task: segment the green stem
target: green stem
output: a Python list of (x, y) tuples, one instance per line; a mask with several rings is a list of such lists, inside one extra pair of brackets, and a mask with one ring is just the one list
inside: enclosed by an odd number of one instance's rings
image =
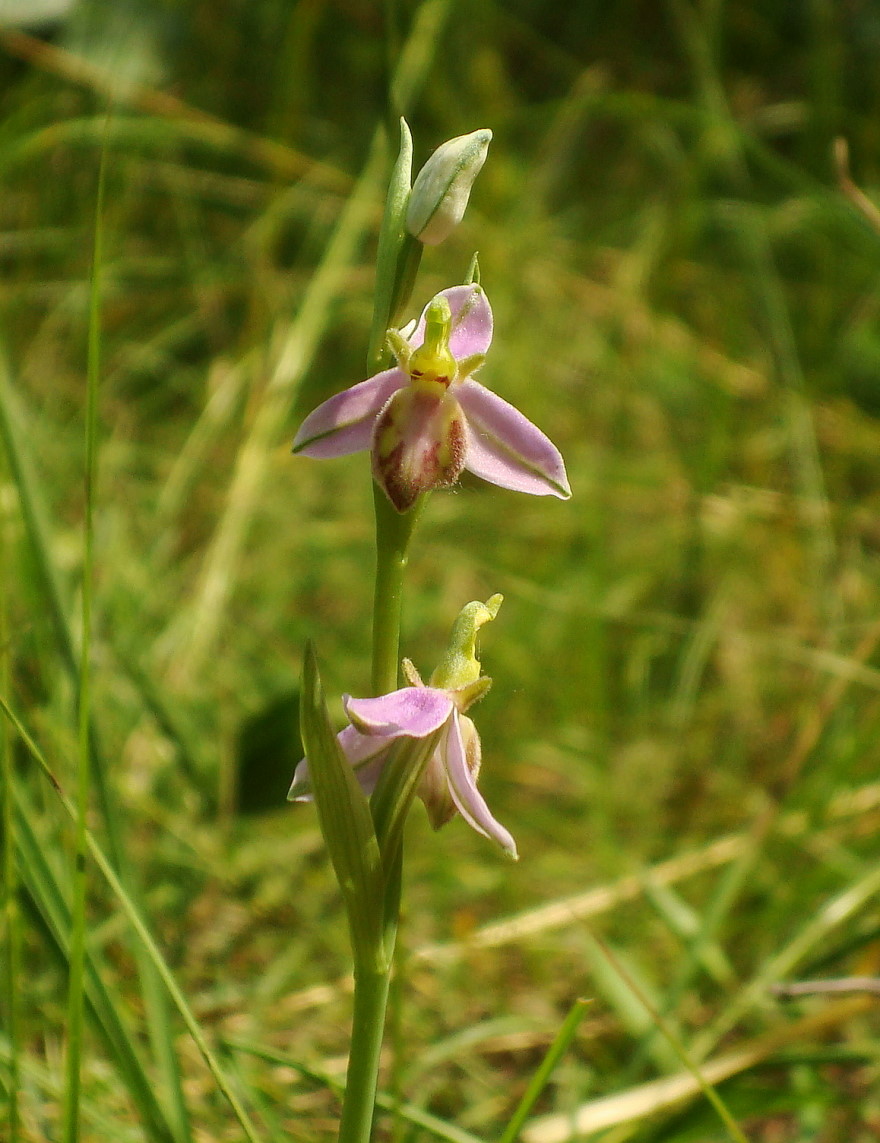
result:
[(398, 513), (378, 486), (374, 484), (377, 553), (374, 603), (372, 689), (375, 695), (384, 694), (397, 689), (403, 584), (408, 560), (408, 548), (415, 524), (421, 512), (423, 497), (407, 514)]
[(380, 1052), (382, 1043), (391, 970), (383, 972), (369, 972), (355, 969), (354, 1010), (349, 1064), (338, 1143), (369, 1143), (373, 1120)]
[[(378, 1079), (379, 1057), (382, 1043), (399, 909), (402, 865), (402, 852), (398, 850), (387, 873), (384, 934), (385, 971), (375, 971), (356, 965), (353, 1021), (350, 1054), (338, 1143), (370, 1143)], [(421, 508), (421, 501), (407, 514), (398, 514), (379, 487), (374, 485), (376, 528), (376, 575), (374, 603), (372, 689), (375, 696), (387, 693), (397, 688), (403, 585), (411, 536)]]

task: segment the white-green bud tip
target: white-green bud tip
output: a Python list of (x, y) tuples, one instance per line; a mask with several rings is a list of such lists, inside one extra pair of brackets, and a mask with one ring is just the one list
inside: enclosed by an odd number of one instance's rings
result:
[(492, 135), (490, 129), (482, 129), (452, 139), (441, 145), (426, 162), (417, 176), (410, 195), (406, 221), (408, 232), (424, 244), (436, 245), (442, 242), (462, 219), (474, 181), (485, 161)]

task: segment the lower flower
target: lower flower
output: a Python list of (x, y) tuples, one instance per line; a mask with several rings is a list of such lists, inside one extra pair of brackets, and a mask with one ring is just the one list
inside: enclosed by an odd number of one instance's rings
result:
[[(350, 723), (338, 736), (339, 745), (354, 768), (365, 794), (372, 793), (384, 766), (390, 746), (401, 736), (423, 738), (444, 727), (444, 733), (422, 779), (419, 795), (426, 807), (432, 826), (436, 829), (448, 822), (457, 811), (474, 830), (496, 842), (515, 860), (518, 856), (515, 841), (510, 833), (494, 818), (476, 784), (481, 762), (481, 743), (475, 724), (461, 711), (488, 689), (487, 684), (477, 688), (472, 684), (456, 691), (423, 685), (419, 682), (377, 698), (358, 699), (344, 695), (343, 704)], [(297, 766), (288, 799), (294, 801), (310, 800), (307, 758)]]
[[(337, 737), (341, 750), (354, 769), (365, 794), (372, 794), (388, 758), (392, 745), (402, 737), (422, 739), (441, 731), (440, 741), (424, 772), (418, 793), (425, 805), (433, 828), (438, 829), (458, 812), (473, 829), (496, 842), (515, 860), (518, 856), (515, 841), (509, 832), (495, 819), (476, 785), (481, 763), (481, 743), (475, 725), (465, 712), (488, 691), (492, 680), (482, 674), (475, 648), (478, 630), (496, 616), (502, 601), (501, 595), (494, 595), (485, 603), (475, 601), (463, 607), (453, 627), (450, 642), (443, 659), (426, 687), (410, 660), (403, 660), (403, 668), (410, 685), (376, 698), (359, 699), (343, 696), (343, 705), (350, 724)], [(288, 800), (303, 801), (311, 799), (307, 758), (302, 760), (296, 769)]]

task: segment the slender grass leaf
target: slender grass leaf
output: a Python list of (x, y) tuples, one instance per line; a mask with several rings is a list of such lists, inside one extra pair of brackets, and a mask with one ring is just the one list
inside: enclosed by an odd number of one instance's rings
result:
[(4, 352), (0, 348), (0, 436), (5, 450), (9, 470), (16, 487), (23, 522), (34, 558), (34, 568), (42, 593), (42, 600), (55, 631), (58, 647), (68, 672), (75, 680), (78, 668), (76, 650), (68, 620), (64, 592), (51, 555), (51, 530), (45, 497), (27, 447), (30, 437), (20, 399), (14, 389), (14, 381)]
[(647, 1013), (675, 1056), (681, 1061), (703, 1095), (712, 1106), (724, 1126), (729, 1137), (737, 1143), (747, 1143), (746, 1138), (713, 1085), (703, 1074), (693, 1051), (686, 1047), (677, 1031), (672, 1029), (660, 1015), (656, 1005), (647, 995), (619, 955), (598, 936), (587, 930), (587, 935), (596, 952), (607, 961), (608, 969), (619, 977), (621, 984), (630, 991), (634, 1003)]
[[(21, 1057), (21, 990), (18, 983), (21, 977), (24, 943), (22, 922), (18, 899), (19, 875), (16, 862), (16, 834), (12, 790), (14, 773), (12, 732), (6, 719), (0, 729), (0, 870), (0, 912), (5, 938), (2, 972), (2, 1022), (9, 1044), (8, 1067), (8, 1087), (5, 1093), (7, 1111), (6, 1122), (10, 1143), (18, 1143), (20, 1138), (19, 1083)], [(10, 689), (11, 661), (9, 639), (9, 604), (8, 581), (5, 576), (0, 583), (0, 685), (5, 693)], [(0, 551), (5, 566), (11, 566), (11, 537), (7, 520), (0, 522)]]
[[(0, 350), (0, 436), (6, 451), (9, 468), (16, 486), (25, 533), (34, 559), (43, 602), (50, 616), (62, 662), (75, 686), (79, 678), (79, 657), (64, 592), (52, 555), (50, 518), (46, 505), (48, 499), (28, 450), (30, 437), (5, 356)], [(137, 943), (135, 949), (151, 1043), (177, 1107), (183, 1141), (190, 1137), (184, 1113), (182, 1093), (178, 1089), (178, 1069), (169, 1012), (163, 990)], [(88, 734), (91, 762), (91, 776), (107, 835), (108, 852), (113, 866), (119, 870), (130, 892), (137, 893), (136, 877), (129, 865), (123, 834), (122, 816), (112, 789), (108, 766), (94, 721), (89, 721)]]
[[(647, 979), (644, 971), (630, 953), (589, 939), (586, 952), (590, 963), (591, 976), (597, 990), (614, 1011), (631, 1036), (647, 1044), (655, 1026), (653, 1012), (661, 1005), (655, 983)], [(678, 1065), (678, 1057), (674, 1049), (664, 1038), (650, 1039), (651, 1057), (656, 1068), (662, 1072), (673, 1072)]]
[[(86, 947), (84, 964), (84, 986), (87, 1013), (117, 1068), (150, 1140), (154, 1143), (175, 1143), (176, 1137), (168, 1118), (156, 1097), (154, 1081), (148, 1074), (138, 1047), (125, 1022), (122, 1003), (105, 983), (103, 974), (93, 951)], [(50, 946), (66, 969), (69, 961), (70, 912), (65, 893), (46, 857), (45, 848), (34, 832), (31, 823), (32, 810), (17, 785), (14, 791), (16, 804), (15, 835), (23, 885), (40, 920)]]
[[(135, 903), (93, 834), (86, 831), (89, 852), (124, 912), (137, 939), (136, 948), (141, 951), (178, 1011), (218, 1088), (231, 1107), (249, 1143), (259, 1143), (259, 1138), (247, 1112), (224, 1073), (216, 1056), (209, 1045), (207, 1039)], [(0, 694), (0, 707), (29, 752), (51, 784), (69, 818), (74, 820), (76, 811), (73, 803), (64, 792), (42, 752), (36, 744), (23, 723), (4, 697)], [(59, 899), (63, 901), (63, 895), (59, 891)], [(176, 1134), (172, 1131), (171, 1138), (176, 1139)]]
[(752, 1007), (764, 1003), (770, 986), (792, 973), (815, 949), (823, 947), (839, 929), (875, 899), (880, 891), (880, 868), (872, 868), (865, 876), (847, 886), (842, 892), (831, 897), (807, 918), (803, 926), (786, 945), (762, 961), (756, 973), (728, 1003), (709, 1027), (703, 1030), (696, 1036), (692, 1045), (693, 1055), (698, 1058), (709, 1053), (714, 1047)]
[(553, 1071), (570, 1044), (585, 1013), (589, 1002), (583, 999), (577, 999), (571, 1008), (540, 1065), (532, 1077), (522, 1098), (501, 1137), (499, 1143), (513, 1143), (544, 1088), (549, 1081)]
[[(106, 1089), (99, 1087), (95, 1094), (85, 1090), (81, 1102), (85, 1136), (88, 1140), (109, 1141), (113, 1143), (144, 1143), (146, 1136), (140, 1124), (133, 1117), (121, 1122), (118, 1105), (107, 1099)], [(43, 1056), (32, 1056), (23, 1058), (20, 1074), (21, 1090), (19, 1096), (26, 1092), (31, 1105), (54, 1106), (60, 1102), (61, 1091), (56, 1060), (50, 1057), (50, 1062), (42, 1063)], [(7, 1071), (10, 1061), (10, 1047), (0, 1035), (0, 1098), (8, 1100), (10, 1093), (7, 1084)], [(2, 1136), (4, 1143), (33, 1143), (35, 1136), (30, 1133), (26, 1136), (14, 1137), (10, 1134)]]
[[(430, 1136), (453, 1143), (480, 1143), (479, 1137), (456, 1125), (411, 1104), (398, 1102), (385, 1092), (379, 1091), (376, 1097), (376, 1105), (386, 1111), (393, 1111), (415, 1127), (423, 1129), (418, 1138)], [(305, 1078), (317, 1084), (341, 1093), (344, 1087), (339, 1078), (326, 1071), (308, 1066), (289, 1054), (270, 1047), (251, 1043), (233, 1038), (226, 1038), (224, 1043), (229, 1049), (248, 1054), (269, 1062), (292, 1068)]]
[(80, 619), (82, 629), (77, 689), (78, 737), (76, 794), (75, 855), (72, 874), (73, 884), (67, 1017), (67, 1044), (63, 1106), (62, 1137), (66, 1143), (76, 1143), (80, 1136), (80, 1097), (82, 1070), (84, 1009), (83, 1002), (83, 981), (86, 935), (86, 910), (88, 891), (86, 824), (91, 798), (91, 652), (95, 493), (98, 446), (98, 397), (100, 370), (101, 271), (102, 267), (103, 213), (106, 179), (107, 145), (105, 136), (100, 153), (94, 226), (89, 306), (85, 428), (85, 503), (83, 527), (83, 563)]

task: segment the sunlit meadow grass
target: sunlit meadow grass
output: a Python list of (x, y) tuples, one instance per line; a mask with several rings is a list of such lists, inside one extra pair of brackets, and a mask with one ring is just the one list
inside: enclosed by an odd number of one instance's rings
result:
[[(493, 689), (479, 709), (486, 793), (523, 855), (512, 867), (457, 821), (435, 836), (418, 810), (410, 824), (398, 996), (382, 1085), (407, 1105), (396, 1139), (498, 1137), (575, 999), (589, 998), (587, 1014), (521, 1138), (534, 1143), (577, 1137), (681, 1143), (732, 1138), (679, 1054), (700, 1065), (749, 1140), (868, 1143), (880, 1129), (876, 996), (775, 997), (778, 982), (880, 974), (878, 720), (880, 705), (880, 236), (836, 183), (831, 142), (847, 137), (858, 184), (879, 182), (880, 26), (870, 4), (570, 5), (429, 0), (425, 5), (263, 1), (166, 6), (139, 0), (109, 23), (104, 6), (83, 4), (46, 42), (0, 32), (0, 394), (2, 401), (3, 694), (68, 794), (76, 793), (78, 662), (82, 608), (87, 337), (98, 167), (106, 143), (90, 706), (110, 802), (90, 816), (261, 1140), (334, 1138), (350, 1011), (344, 921), (312, 810), (283, 802), (298, 752), (292, 702), (305, 638), (316, 641), (328, 694), (367, 693), (372, 499), (363, 456), (319, 464), (288, 453), (297, 423), (318, 401), (364, 376), (375, 244), (390, 156), (383, 125), (408, 112), (420, 163), (442, 138), (488, 125), (496, 135), (463, 227), (423, 263), (412, 311), (463, 275), (476, 245), (497, 337), (481, 379), (542, 426), (564, 452), (575, 497), (568, 503), (531, 501), (473, 481), (433, 497), (413, 555), (403, 649), (430, 672), (460, 605), (502, 591), (505, 606), (481, 642)], [(96, 979), (86, 978), (82, 1139), (241, 1140), (243, 1131), (100, 871), (89, 861), (87, 921)], [(15, 851), (16, 902), (3, 916), (0, 1082), (9, 1140), (60, 1139), (74, 830), (30, 751), (14, 732), (5, 744), (16, 795), (3, 820)], [(187, 1112), (173, 1110), (176, 1068)]]

